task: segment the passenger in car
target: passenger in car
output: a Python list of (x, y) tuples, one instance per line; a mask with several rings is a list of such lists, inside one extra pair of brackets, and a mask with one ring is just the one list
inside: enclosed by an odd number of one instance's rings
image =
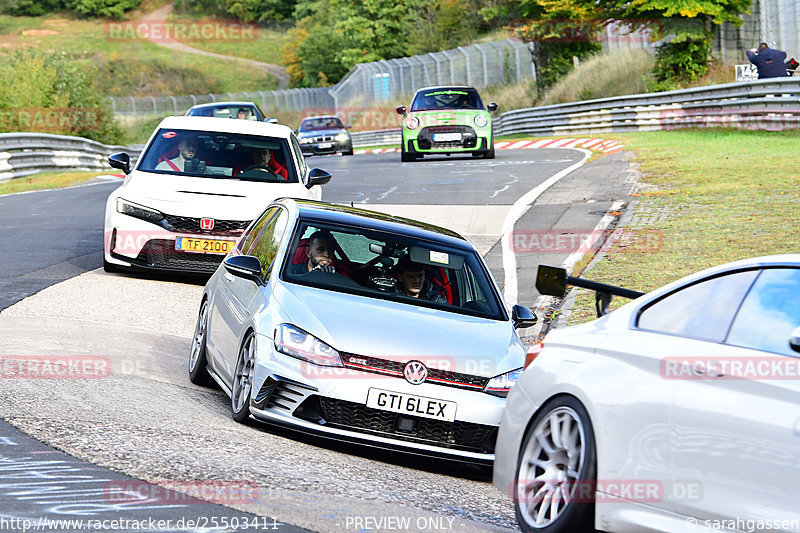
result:
[(270, 172), (285, 179), (288, 179), (288, 172), (287, 168), (276, 160), (272, 150), (265, 148), (257, 148), (253, 150), (253, 164), (240, 171), (239, 173), (249, 170), (261, 170), (265, 172)]
[(178, 144), (178, 156), (170, 160), (165, 158), (156, 165), (155, 170), (170, 170), (178, 172), (185, 172), (185, 162), (196, 157), (199, 145), (198, 136), (191, 134), (182, 138)]
[(318, 230), (309, 237), (306, 253), (308, 260), (304, 262), (290, 265), (288, 270), (292, 274), (304, 274), (316, 270), (321, 270), (325, 272), (335, 273), (336, 271), (334, 254), (337, 247), (336, 241), (330, 232), (323, 230)]
[(398, 262), (396, 266), (398, 282), (395, 289), (395, 293), (414, 298), (419, 298), (439, 303), (447, 304), (448, 302), (445, 296), (440, 292), (435, 290), (431, 282), (425, 279), (425, 269), (424, 265), (411, 261), (410, 256), (404, 255)]

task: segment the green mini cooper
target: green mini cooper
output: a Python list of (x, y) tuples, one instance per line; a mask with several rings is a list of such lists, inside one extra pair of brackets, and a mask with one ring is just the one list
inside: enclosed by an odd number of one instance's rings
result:
[(490, 159), (495, 157), (491, 112), (497, 109), (497, 104), (491, 103), (485, 106), (475, 88), (463, 86), (426, 87), (417, 91), (413, 99), (409, 112), (404, 105), (396, 108), (397, 113), (403, 116), (402, 131), (401, 160), (407, 162), (433, 154), (471, 153), (475, 157), (482, 157)]

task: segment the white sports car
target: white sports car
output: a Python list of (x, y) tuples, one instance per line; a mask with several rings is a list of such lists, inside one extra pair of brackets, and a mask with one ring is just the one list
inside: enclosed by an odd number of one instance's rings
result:
[(128, 174), (121, 186), (110, 194), (107, 202), (105, 220), (104, 267), (107, 272), (122, 269), (178, 271), (196, 273), (212, 273), (249, 224), (272, 200), (281, 197), (321, 200), (321, 185), (330, 181), (330, 174), (321, 169), (308, 169), (296, 138), (288, 127), (261, 122), (193, 117), (169, 117), (160, 122), (132, 170), (128, 153), (110, 155), (108, 163)]
[(514, 501), (518, 523), (523, 531), (560, 532), (592, 531), (637, 532), (800, 530), (800, 316), (800, 255), (783, 255), (739, 261), (702, 271), (642, 296), (598, 320), (578, 326), (552, 331), (509, 395), (497, 439), (493, 484)]

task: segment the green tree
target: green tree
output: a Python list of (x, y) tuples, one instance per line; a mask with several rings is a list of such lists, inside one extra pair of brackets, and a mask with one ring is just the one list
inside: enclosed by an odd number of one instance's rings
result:
[(0, 122), (0, 131), (40, 131), (51, 133), (80, 136), (111, 144), (122, 142), (122, 132), (114, 121), (103, 94), (93, 82), (100, 74), (92, 69), (87, 69), (67, 55), (41, 52), (30, 49), (14, 51), (0, 66), (0, 110), (4, 120)]
[(741, 15), (749, 12), (753, 0), (605, 0), (601, 3), (594, 0), (519, 0), (520, 10), (538, 10), (547, 19), (575, 20), (588, 24), (599, 21), (619, 20), (637, 26), (644, 25), (652, 31), (654, 39), (665, 41), (657, 52), (654, 73), (658, 81), (683, 82), (693, 80), (707, 72), (714, 26), (727, 22), (738, 25), (742, 23)]

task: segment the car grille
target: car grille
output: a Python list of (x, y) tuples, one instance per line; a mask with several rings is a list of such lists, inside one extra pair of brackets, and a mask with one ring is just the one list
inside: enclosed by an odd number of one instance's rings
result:
[(166, 214), (164, 216), (168, 226), (168, 230), (181, 233), (189, 233), (201, 235), (240, 235), (247, 227), (251, 222), (248, 220), (243, 221), (235, 220), (214, 220), (214, 228), (211, 230), (203, 230), (201, 227), (201, 218), (179, 216)]
[(203, 273), (214, 273), (225, 256), (218, 254), (207, 254), (180, 252), (175, 250), (175, 240), (154, 239), (147, 242), (140, 252), (137, 258), (130, 262), (145, 266), (167, 270), (176, 270)]
[[(477, 146), (477, 137), (474, 131), (471, 127), (462, 125), (444, 125), (440, 126), (429, 126), (422, 129), (419, 134), (417, 143), (421, 149), (440, 149), (471, 148)], [(442, 142), (433, 142), (433, 133), (462, 133), (462, 141)]]
[[(385, 359), (346, 353), (341, 353), (344, 367), (403, 378), (403, 368), (407, 361)], [(482, 390), (487, 383), (489, 378), (433, 368), (428, 368), (428, 377), (425, 381), (440, 385), (475, 390)]]
[(314, 136), (312, 140), (316, 143), (323, 142), (331, 142), (335, 139), (333, 135), (327, 135), (323, 136)]
[[(381, 410), (369, 408), (362, 404), (323, 397), (319, 397), (325, 424), (329, 426), (381, 435), (400, 440), (481, 453), (493, 453), (497, 427), (458, 421), (450, 422), (407, 416)], [(413, 431), (402, 431), (397, 428), (399, 418), (412, 419), (416, 421)]]

